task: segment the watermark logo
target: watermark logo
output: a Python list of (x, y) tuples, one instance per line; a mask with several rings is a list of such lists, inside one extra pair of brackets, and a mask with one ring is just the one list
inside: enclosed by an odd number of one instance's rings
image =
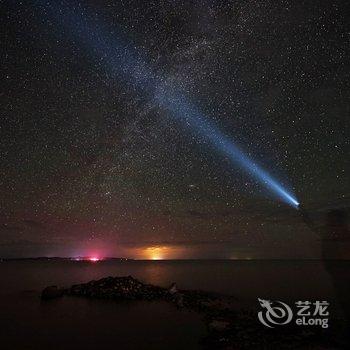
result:
[(262, 299), (258, 299), (263, 310), (258, 313), (258, 317), (261, 323), (267, 327), (272, 328), (276, 325), (283, 325), (287, 324), (292, 320), (293, 314), (292, 309), (286, 304), (280, 301), (270, 302), (272, 301)]
[(270, 328), (274, 328), (275, 326), (286, 325), (290, 323), (294, 323), (299, 326), (320, 326), (323, 328), (328, 328), (329, 310), (328, 312), (329, 303), (326, 301), (296, 301), (293, 308), (281, 301), (273, 301), (257, 298), (262, 309), (262, 310), (258, 312), (258, 319), (263, 325)]

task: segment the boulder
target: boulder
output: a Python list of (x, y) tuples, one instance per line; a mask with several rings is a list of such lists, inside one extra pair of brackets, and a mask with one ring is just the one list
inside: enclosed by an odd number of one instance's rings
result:
[(178, 292), (175, 296), (175, 300), (174, 300), (177, 307), (179, 308), (183, 308), (184, 306), (184, 298), (183, 294), (179, 293)]
[(208, 326), (209, 326), (209, 330), (213, 331), (220, 332), (224, 331), (230, 328), (230, 322), (229, 322), (225, 320), (215, 319), (211, 321)]
[(130, 276), (125, 277), (109, 277), (79, 285), (74, 285), (65, 292), (69, 295), (82, 296), (93, 298), (97, 298), (121, 300), (157, 300), (165, 298), (166, 294), (166, 290), (163, 288), (147, 284), (145, 284)]
[(168, 289), (168, 293), (172, 295), (178, 293), (178, 291), (176, 283), (172, 283), (172, 284)]

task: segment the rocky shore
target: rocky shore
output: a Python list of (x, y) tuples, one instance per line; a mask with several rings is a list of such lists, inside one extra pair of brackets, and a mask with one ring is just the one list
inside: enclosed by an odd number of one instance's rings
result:
[(173, 304), (177, 307), (193, 310), (202, 314), (208, 330), (208, 336), (201, 341), (203, 348), (213, 349), (343, 349), (337, 333), (332, 331), (326, 332), (316, 328), (303, 328), (291, 325), (287, 327), (276, 329), (268, 329), (257, 322), (256, 312), (249, 310), (238, 310), (236, 300), (230, 296), (200, 291), (178, 289), (174, 282), (168, 289), (144, 283), (130, 276), (125, 277), (108, 277), (86, 283), (74, 285), (67, 289), (54, 286), (45, 287), (40, 297), (44, 300), (54, 299), (65, 295), (119, 301), (134, 300), (157, 301), (166, 301)]

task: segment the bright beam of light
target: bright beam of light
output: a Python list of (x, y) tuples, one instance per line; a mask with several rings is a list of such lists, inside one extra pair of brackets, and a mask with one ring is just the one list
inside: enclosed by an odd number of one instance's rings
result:
[(78, 42), (103, 65), (108, 73), (115, 80), (124, 82), (136, 92), (148, 98), (151, 102), (167, 112), (181, 124), (186, 126), (203, 137), (219, 152), (227, 156), (231, 161), (249, 174), (263, 186), (285, 203), (297, 208), (300, 202), (267, 172), (246, 155), (233, 141), (226, 136), (195, 106), (190, 102), (184, 93), (177, 91), (175, 87), (167, 84), (166, 79), (157, 75), (146, 64), (141, 52), (136, 50), (125, 38), (121, 33), (112, 32), (98, 23), (97, 18), (92, 16), (78, 4), (73, 1), (61, 2), (59, 4), (55, 1), (36, 1), (43, 13), (49, 20), (54, 19), (59, 26), (59, 30), (71, 38), (74, 43)]

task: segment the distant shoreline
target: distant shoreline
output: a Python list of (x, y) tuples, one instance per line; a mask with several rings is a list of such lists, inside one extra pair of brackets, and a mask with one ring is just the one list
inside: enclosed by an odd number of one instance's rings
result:
[[(202, 262), (209, 261), (265, 261), (323, 261), (326, 259), (314, 258), (301, 258), (271, 259), (267, 258), (247, 259), (209, 259), (147, 259), (137, 259), (121, 257), (109, 257), (101, 258), (97, 260), (93, 260), (89, 257), (25, 257), (21, 258), (0, 258), (0, 262), (3, 261), (54, 261), (54, 260), (61, 261), (87, 262), (92, 262), (99, 263), (109, 261), (116, 261), (120, 262), (131, 261), (159, 262), (178, 261), (204, 261)], [(350, 259), (328, 259), (326, 260), (341, 261), (350, 261)]]

